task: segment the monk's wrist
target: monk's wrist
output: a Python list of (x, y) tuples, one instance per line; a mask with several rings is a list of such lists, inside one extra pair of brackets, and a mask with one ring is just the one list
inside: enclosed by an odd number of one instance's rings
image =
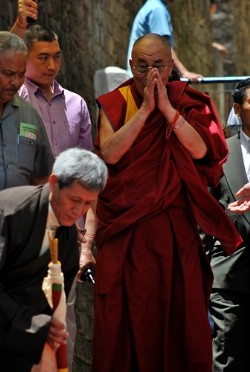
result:
[(145, 107), (141, 107), (137, 112), (138, 117), (140, 118), (140, 122), (145, 124), (147, 120), (148, 116), (149, 118), (150, 113), (147, 108), (148, 107), (143, 108)]
[(180, 114), (178, 110), (175, 110), (175, 113), (170, 122), (168, 122), (166, 133), (166, 138), (169, 138), (172, 132), (173, 131), (177, 131), (184, 125), (185, 121), (185, 120)]
[(184, 125), (185, 121), (185, 120), (180, 114), (178, 118), (178, 119), (173, 127), (174, 132), (175, 131), (177, 130), (177, 131)]

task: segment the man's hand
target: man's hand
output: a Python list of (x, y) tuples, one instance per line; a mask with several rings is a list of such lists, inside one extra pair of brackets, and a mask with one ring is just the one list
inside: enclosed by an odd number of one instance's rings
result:
[(227, 55), (229, 54), (228, 51), (227, 47), (226, 47), (223, 45), (217, 42), (212, 42), (212, 47), (213, 47), (218, 50), (223, 57), (229, 56)]
[(28, 24), (27, 22), (27, 18), (29, 17), (35, 20), (37, 19), (38, 13), (38, 9), (37, 0), (18, 0), (18, 15), (15, 23), (12, 27), (10, 31), (10, 32), (14, 33), (20, 37), (22, 38), (23, 37)]
[(246, 183), (241, 189), (237, 191), (236, 196), (240, 199), (228, 205), (228, 209), (233, 212), (239, 213), (243, 213), (249, 211), (250, 209), (250, 183)]
[(30, 17), (35, 20), (37, 19), (38, 13), (38, 7), (37, 0), (18, 0), (18, 23), (24, 27), (28, 26), (27, 25), (27, 18)]
[(27, 26), (27, 18), (29, 17), (35, 20), (37, 19), (38, 13), (38, 8), (37, 1), (35, 0), (18, 0), (18, 14), (15, 25), (14, 24), (13, 29), (15, 26), (20, 29), (25, 30)]
[(166, 87), (162, 80), (161, 75), (158, 71), (157, 69), (155, 72), (157, 80), (157, 85), (156, 83), (157, 89), (157, 94), (155, 95), (156, 103), (158, 107), (158, 108), (168, 120), (168, 121), (172, 119), (172, 117), (175, 113), (175, 109), (172, 106), (169, 100)]
[(242, 213), (246, 212), (250, 210), (250, 199), (248, 198), (243, 198), (229, 204), (228, 206), (228, 210), (230, 210), (232, 212), (238, 213)]
[(155, 109), (156, 103), (155, 98), (155, 94), (157, 94), (157, 78), (154, 73), (153, 73), (155, 69), (153, 69), (148, 72), (148, 73), (146, 81), (146, 85), (144, 89), (144, 97), (143, 102), (141, 108), (142, 109), (149, 114)]
[(186, 70), (185, 72), (181, 74), (182, 79), (183, 78), (187, 78), (190, 82), (194, 83), (198, 83), (202, 80), (203, 76), (203, 75)]
[(157, 69), (158, 68), (153, 68), (148, 74), (148, 79), (150, 83), (150, 84), (154, 86), (154, 100), (155, 104), (165, 117), (169, 123), (170, 122), (171, 122), (173, 117), (174, 117), (176, 111), (172, 106), (169, 100), (166, 87), (162, 79), (161, 75)]
[(55, 351), (59, 348), (61, 344), (67, 344), (68, 333), (65, 329), (65, 325), (61, 322), (52, 317), (48, 335), (47, 340), (47, 342), (54, 351)]
[(250, 183), (248, 183), (244, 185), (241, 189), (236, 192), (236, 196), (241, 197), (241, 196), (244, 197), (250, 198)]
[(96, 262), (92, 252), (93, 239), (90, 235), (90, 237), (86, 236), (86, 243), (82, 244), (81, 247), (80, 259), (79, 266), (79, 270), (77, 276), (77, 280), (80, 281), (81, 281), (80, 277), (87, 266), (91, 265), (95, 265)]
[(81, 228), (78, 224), (77, 227), (77, 234), (78, 244), (80, 248), (82, 244), (86, 243), (85, 232), (86, 234), (86, 229)]

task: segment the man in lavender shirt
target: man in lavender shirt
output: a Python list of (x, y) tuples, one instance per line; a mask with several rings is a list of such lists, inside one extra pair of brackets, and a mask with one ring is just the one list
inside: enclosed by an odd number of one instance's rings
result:
[(24, 35), (24, 40), (28, 48), (25, 82), (19, 91), (19, 95), (24, 99), (30, 102), (43, 119), (54, 155), (56, 156), (65, 149), (78, 146), (90, 150), (93, 148), (91, 132), (91, 124), (89, 112), (85, 101), (81, 96), (62, 87), (55, 79), (59, 71), (61, 63), (60, 54), (60, 49), (57, 36), (53, 30), (36, 24), (28, 28)]
[(31, 104), (35, 108), (42, 118), (44, 122), (54, 155), (56, 156), (61, 152), (70, 147), (81, 147), (89, 150), (93, 150), (90, 115), (85, 101), (81, 96), (64, 88), (55, 80), (61, 65), (60, 48), (57, 35), (54, 31), (48, 28), (35, 24), (27, 28), (28, 24), (28, 17), (34, 21), (38, 18), (38, 5), (36, 0), (18, 0), (18, 15), (16, 21), (11, 30), (15, 34), (24, 39), (28, 49), (26, 65), (25, 82), (19, 91), (19, 95)]

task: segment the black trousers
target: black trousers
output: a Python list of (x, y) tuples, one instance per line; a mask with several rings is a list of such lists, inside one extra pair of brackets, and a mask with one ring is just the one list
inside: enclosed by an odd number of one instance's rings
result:
[(223, 289), (212, 289), (210, 311), (214, 322), (213, 343), (213, 372), (250, 372), (250, 294), (246, 294)]

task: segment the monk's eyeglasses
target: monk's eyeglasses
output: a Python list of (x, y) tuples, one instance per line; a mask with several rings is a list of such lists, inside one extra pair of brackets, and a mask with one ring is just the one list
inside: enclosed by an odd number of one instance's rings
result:
[(146, 75), (148, 72), (150, 70), (154, 68), (158, 68), (157, 69), (160, 74), (164, 73), (167, 68), (168, 70), (168, 66), (162, 64), (162, 65), (153, 66), (141, 65), (136, 66), (132, 66), (133, 70), (140, 76)]

